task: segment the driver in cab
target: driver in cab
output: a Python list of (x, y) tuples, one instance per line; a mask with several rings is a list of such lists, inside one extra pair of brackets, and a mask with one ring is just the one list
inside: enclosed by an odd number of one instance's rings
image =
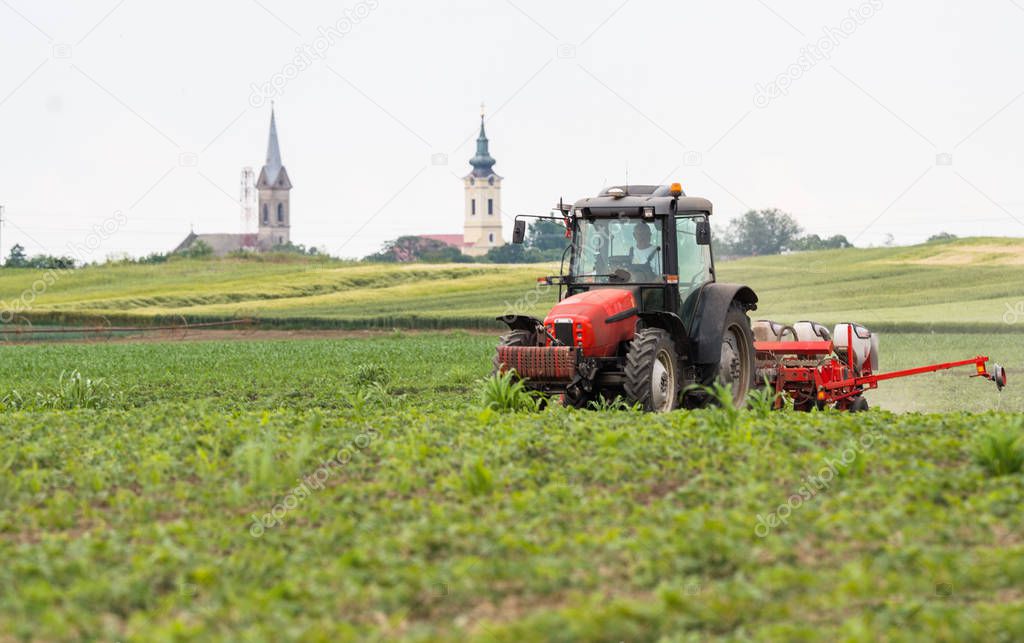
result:
[(633, 227), (633, 234), (635, 245), (630, 248), (630, 263), (634, 268), (644, 272), (657, 274), (660, 270), (656, 256), (660, 248), (651, 243), (652, 232), (649, 224), (640, 222)]

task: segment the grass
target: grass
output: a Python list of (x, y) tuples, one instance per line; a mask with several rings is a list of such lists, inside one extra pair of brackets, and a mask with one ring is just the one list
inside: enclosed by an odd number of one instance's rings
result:
[[(15, 269), (0, 270), (0, 307), (36, 324), (105, 320), (115, 322), (198, 321), (257, 316), (267, 326), (362, 328), (499, 328), (494, 318), (509, 311), (542, 316), (555, 299), (555, 289), (536, 287), (535, 277), (557, 272), (557, 265), (392, 265), (313, 260), (263, 262), (226, 259), (214, 261), (179, 261), (153, 266), (106, 265), (47, 276), (45, 272)], [(761, 301), (758, 315), (790, 322), (812, 316), (824, 323), (854, 320), (883, 331), (1016, 332), (1024, 323), (1024, 301), (1017, 285), (1024, 280), (1024, 239), (980, 238), (902, 248), (856, 249), (753, 258), (719, 264), (719, 280), (747, 283), (757, 291)]]
[[(72, 370), (115, 394), (117, 402), (94, 408), (4, 410), (0, 419), (0, 637), (16, 640), (659, 640), (1019, 640), (1024, 634), (1023, 473), (990, 462), (1014, 462), (1002, 435), (1018, 429), (1024, 398), (1012, 385), (1003, 392), (965, 375), (930, 378), (920, 403), (937, 412), (964, 398), (965, 407), (943, 414), (743, 412), (725, 408), (657, 416), (611, 410), (551, 409), (503, 413), (483, 408), (480, 378), (489, 373), (493, 338), (458, 332), (428, 335), (389, 334), (372, 339), (0, 347), (0, 392), (17, 389), (26, 399), (57, 390)], [(882, 360), (911, 363), (930, 351), (965, 350), (983, 336), (886, 335)], [(1003, 348), (1020, 365), (1024, 345)]]

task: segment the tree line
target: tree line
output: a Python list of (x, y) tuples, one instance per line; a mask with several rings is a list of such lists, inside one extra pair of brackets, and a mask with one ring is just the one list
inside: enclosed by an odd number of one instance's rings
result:
[[(417, 236), (404, 236), (388, 242), (378, 252), (363, 258), (368, 261), (387, 262), (444, 262), (527, 263), (556, 261), (560, 259), (568, 242), (563, 223), (546, 220), (537, 220), (529, 224), (523, 244), (509, 244), (489, 249), (484, 256), (474, 258), (463, 254), (459, 249), (436, 240)], [(726, 227), (717, 231), (713, 243), (717, 255), (738, 257), (780, 254), (784, 252), (829, 249), (852, 248), (853, 244), (842, 234), (824, 238), (816, 234), (804, 235), (802, 228), (792, 216), (775, 208), (756, 211), (752, 210), (730, 221)]]

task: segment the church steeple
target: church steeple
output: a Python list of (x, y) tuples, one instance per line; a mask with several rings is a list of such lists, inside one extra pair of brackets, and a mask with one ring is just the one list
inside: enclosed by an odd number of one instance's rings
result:
[(485, 118), (483, 105), (481, 105), (480, 128), (475, 156), (470, 160), (470, 164), (473, 168), (472, 175), (479, 177), (487, 177), (493, 174), (493, 167), (496, 161), (489, 153), (489, 141), (486, 135), (484, 122)]
[(268, 141), (266, 160), (259, 177), (258, 186), (283, 188), (290, 189), (291, 185), (282, 163), (276, 123), (275, 111), (272, 105), (270, 127)]
[(257, 246), (263, 250), (269, 250), (290, 243), (290, 191), (292, 187), (287, 171), (282, 163), (276, 123), (276, 116), (272, 106), (266, 161), (260, 172), (257, 183), (259, 210), (259, 223), (257, 237)]
[(501, 200), (501, 187), (503, 178), (492, 171), (496, 160), (489, 154), (489, 143), (485, 130), (483, 105), (481, 105), (481, 120), (476, 153), (469, 162), (474, 170), (463, 179), (465, 191), (464, 245), (463, 252), (468, 255), (479, 256), (486, 254), (489, 249), (504, 245), (503, 234)]
[(276, 121), (274, 108), (272, 108), (270, 127), (266, 160), (266, 167), (270, 170), (274, 170), (274, 175), (276, 175), (276, 170), (279, 170), (282, 165), (276, 125)]

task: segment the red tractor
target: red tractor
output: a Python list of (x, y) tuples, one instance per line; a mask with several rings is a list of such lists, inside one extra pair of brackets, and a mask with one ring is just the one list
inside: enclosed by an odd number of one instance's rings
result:
[(985, 357), (878, 376), (877, 337), (857, 324), (837, 325), (835, 343), (827, 329), (813, 322), (801, 322), (791, 327), (760, 320), (753, 327), (747, 313), (757, 308), (758, 296), (746, 285), (716, 282), (709, 218), (713, 207), (707, 199), (685, 196), (679, 184), (668, 186), (616, 186), (570, 205), (558, 204), (558, 217), (516, 217), (512, 242), (523, 243), (527, 218), (558, 220), (566, 226), (569, 269), (559, 276), (542, 278), (543, 283), (559, 286), (559, 301), (543, 320), (511, 312), (499, 318), (511, 331), (501, 338), (494, 360), (495, 371), (514, 370), (531, 389), (560, 397), (567, 405), (584, 406), (601, 396), (609, 400), (618, 396), (651, 412), (705, 406), (712, 399), (706, 387), (716, 383), (731, 388), (734, 405), (743, 405), (752, 386), (766, 384), (790, 395), (796, 408), (808, 409), (829, 404), (841, 410), (864, 410), (867, 406), (861, 394), (884, 379), (971, 364), (977, 365), (977, 374), (1005, 385), (1005, 371), (996, 364), (993, 375), (986, 373)]

